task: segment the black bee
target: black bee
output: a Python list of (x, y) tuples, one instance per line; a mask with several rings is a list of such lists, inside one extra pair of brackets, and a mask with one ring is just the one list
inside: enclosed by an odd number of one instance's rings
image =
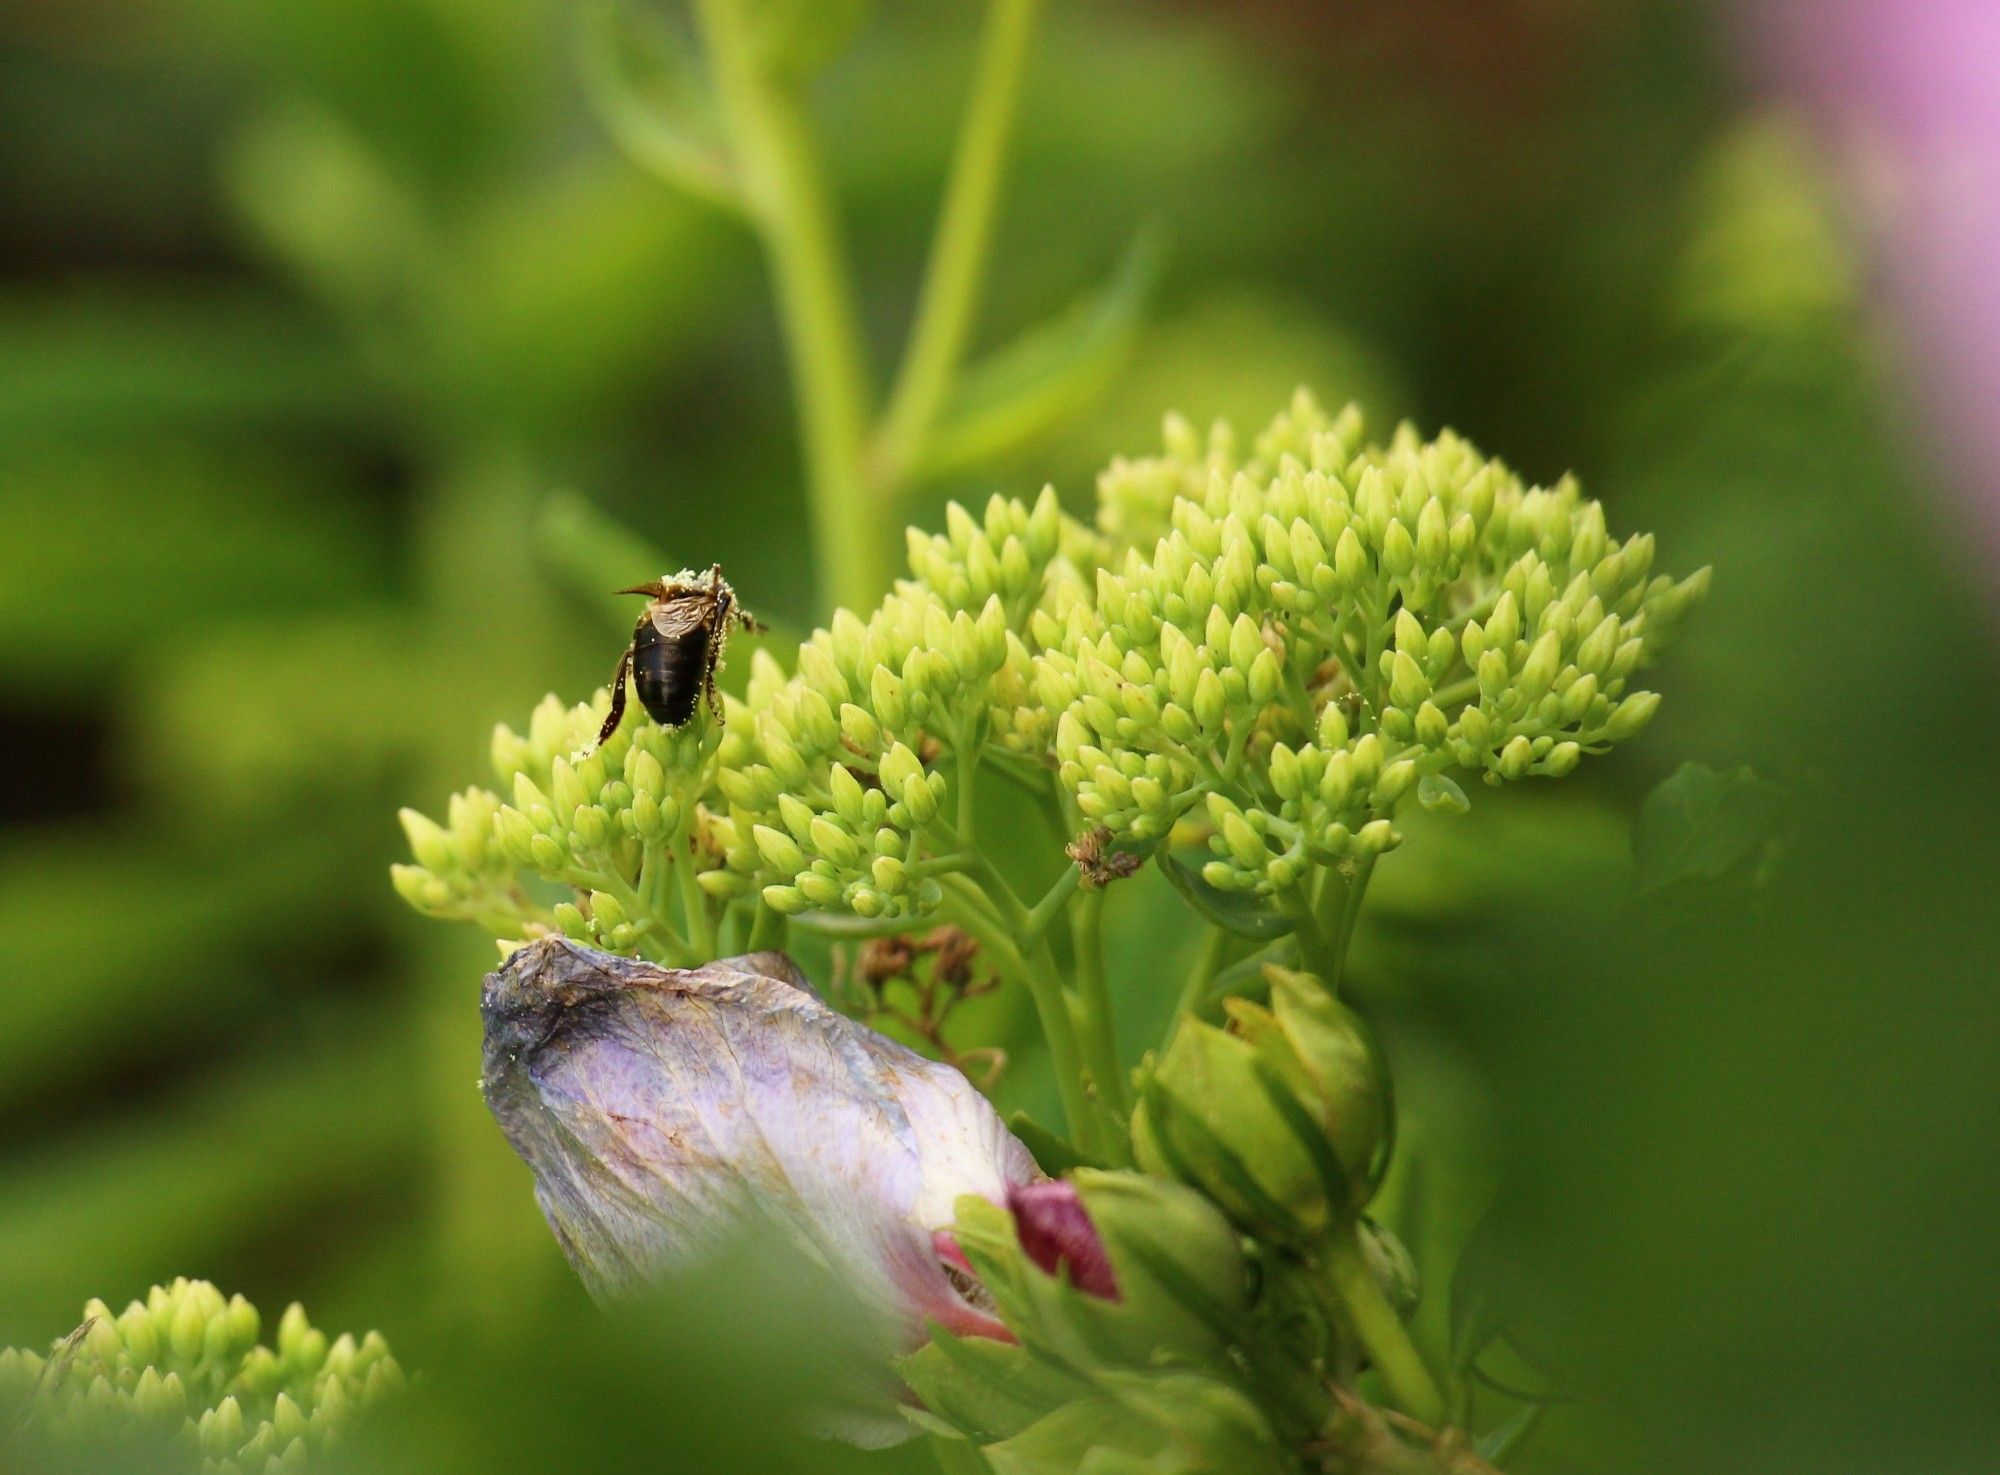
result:
[(597, 738), (600, 745), (616, 731), (624, 715), (628, 671), (642, 707), (661, 725), (676, 729), (691, 719), (700, 700), (717, 705), (714, 677), (732, 623), (754, 633), (766, 627), (740, 608), (718, 565), (712, 565), (705, 578), (686, 574), (618, 591), (649, 596), (653, 601), (638, 620), (632, 641), (620, 657), (611, 686), (611, 708)]

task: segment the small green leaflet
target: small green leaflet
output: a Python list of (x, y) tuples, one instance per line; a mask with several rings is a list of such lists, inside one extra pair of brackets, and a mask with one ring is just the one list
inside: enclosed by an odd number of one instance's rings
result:
[(1657, 892), (1683, 880), (1714, 881), (1743, 866), (1761, 860), (1781, 834), (1788, 795), (1784, 787), (1761, 778), (1746, 766), (1724, 773), (1690, 761), (1652, 791), (1642, 806), (1633, 843), (1640, 891)]

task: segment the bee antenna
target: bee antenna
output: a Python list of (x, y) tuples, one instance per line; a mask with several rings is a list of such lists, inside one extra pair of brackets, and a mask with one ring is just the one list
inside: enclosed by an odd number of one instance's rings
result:
[(644, 595), (656, 599), (666, 598), (667, 590), (663, 581), (655, 580), (645, 584), (621, 589), (613, 592), (620, 594)]

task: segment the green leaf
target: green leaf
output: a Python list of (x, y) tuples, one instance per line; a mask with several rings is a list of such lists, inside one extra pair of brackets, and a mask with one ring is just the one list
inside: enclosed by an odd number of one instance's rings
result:
[(543, 563), (560, 585), (604, 610), (610, 623), (628, 636), (636, 611), (631, 599), (610, 592), (672, 571), (666, 554), (645, 537), (605, 513), (582, 494), (568, 490), (551, 493), (543, 503), (536, 521), (536, 547)]
[(1656, 892), (1682, 880), (1712, 881), (1765, 856), (1782, 830), (1788, 794), (1782, 786), (1760, 778), (1747, 766), (1722, 774), (1702, 764), (1688, 763), (1653, 790), (1642, 805), (1634, 840), (1638, 884), (1643, 892)]
[(919, 457), (918, 472), (933, 478), (989, 461), (1025, 443), (1082, 409), (1112, 381), (1132, 348), (1138, 328), (1160, 279), (1166, 253), (1159, 233), (1148, 230), (1136, 237), (1108, 282), (1055, 319), (1036, 328), (971, 367), (964, 374)]
[[(238, 447), (269, 430), (359, 437), (374, 433), (393, 414), (357, 359), (306, 312), (264, 292), (178, 280), (169, 294), (119, 282), (81, 282), (56, 297), (18, 295), (0, 302), (0, 437), (10, 445), (10, 472), (21, 448), (44, 438), (104, 455), (139, 438), (164, 435), (173, 447), (197, 446), (208, 435), (233, 436)], [(93, 539), (119, 531), (124, 514), (153, 511), (128, 493), (119, 516), (92, 523)], [(315, 506), (333, 512), (332, 499), (318, 498)]]
[[(278, 105), (256, 120), (239, 136), (225, 165), (225, 182), (237, 208), (263, 246), (323, 300), (345, 311), (370, 315), (409, 297), (434, 246), (423, 201), (369, 138), (332, 110), (298, 100)], [(355, 221), (368, 221), (367, 230), (353, 229)]]
[(1293, 920), (1249, 893), (1226, 892), (1212, 886), (1193, 869), (1163, 851), (1159, 857), (1160, 865), (1169, 879), (1189, 905), (1208, 921), (1236, 935), (1260, 941), (1267, 941), (1290, 934), (1294, 926)]
[(1042, 1170), (1052, 1176), (1060, 1176), (1079, 1166), (1101, 1168), (1104, 1164), (1088, 1155), (1060, 1135), (1036, 1122), (1024, 1112), (1016, 1111), (1008, 1119), (1009, 1129), (1029, 1150)]
[(578, 22), (578, 64), (586, 98), (612, 138), (631, 159), (659, 177), (711, 202), (742, 211), (746, 202), (723, 133), (715, 103), (690, 38), (651, 13), (642, 14), (616, 0), (587, 7)]
[[(161, 658), (215, 624), (286, 626), (302, 611), (350, 610), (386, 584), (364, 521), (315, 480), (277, 456), (108, 438), (100, 446), (8, 443), (5, 489), (0, 491), (0, 548), (34, 551), (12, 559), (0, 584), (0, 663), (18, 701), (23, 688), (103, 692), (108, 671), (156, 669)], [(144, 650), (134, 647), (131, 606), (118, 590), (142, 590), (151, 611), (171, 611), (171, 618), (153, 618)]]
[(824, 68), (847, 46), (870, 17), (874, 0), (746, 0), (742, 7), (761, 66), (776, 77), (804, 78)]
[(1503, 1423), (1478, 1438), (1476, 1448), (1481, 1458), (1497, 1465), (1517, 1453), (1538, 1425), (1546, 1409), (1546, 1404), (1536, 1403), (1528, 1406)]

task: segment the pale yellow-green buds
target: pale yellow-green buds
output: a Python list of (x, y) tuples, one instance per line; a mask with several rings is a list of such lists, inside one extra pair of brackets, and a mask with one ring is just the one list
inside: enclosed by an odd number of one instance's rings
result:
[(211, 1283), (183, 1280), (159, 1287), (115, 1316), (101, 1300), (87, 1303), (82, 1324), (44, 1357), (22, 1349), (0, 1351), (0, 1412), (11, 1453), (40, 1451), (63, 1456), (66, 1469), (79, 1453), (115, 1449), (149, 1463), (148, 1447), (174, 1445), (241, 1472), (291, 1472), (341, 1434), (353, 1415), (402, 1386), (403, 1374), (378, 1334), (329, 1342), (295, 1303), (281, 1318), (272, 1346), (258, 1346), (262, 1318), (241, 1296), (226, 1299)]

